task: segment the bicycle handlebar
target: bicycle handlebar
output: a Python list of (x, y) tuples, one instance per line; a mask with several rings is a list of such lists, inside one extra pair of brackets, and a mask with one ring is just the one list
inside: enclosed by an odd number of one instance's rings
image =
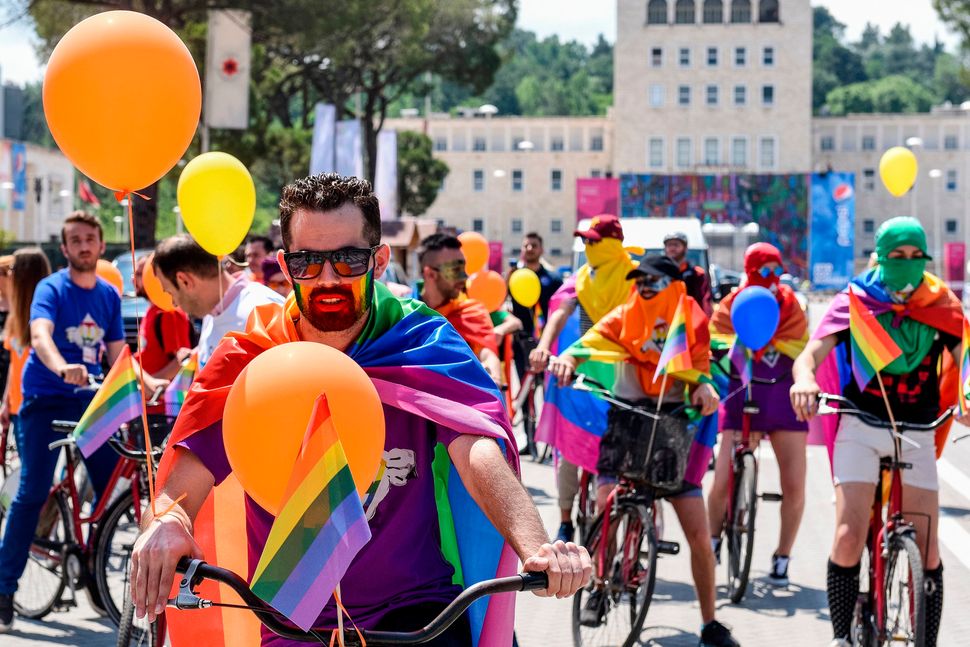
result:
[[(817, 411), (818, 415), (843, 414), (855, 416), (868, 425), (874, 427), (893, 430), (893, 424), (877, 417), (872, 414), (861, 410), (851, 401), (841, 396), (821, 392), (818, 396), (819, 407)], [(935, 420), (929, 423), (912, 423), (898, 420), (895, 425), (895, 429), (899, 431), (932, 431), (938, 428), (953, 416), (955, 408), (949, 407)], [(839, 407), (832, 407), (828, 402), (837, 403)]]
[[(111, 435), (106, 442), (118, 455), (124, 458), (142, 463), (145, 463), (146, 459), (145, 452), (141, 450), (131, 448), (125, 445), (116, 435)], [(74, 421), (54, 420), (51, 424), (52, 429), (58, 432), (66, 434), (72, 434), (78, 423)], [(53, 442), (48, 445), (49, 450), (53, 450), (65, 446), (74, 445), (76, 441), (71, 435), (67, 437)], [(160, 449), (153, 448), (153, 457), (156, 462), (160, 459), (162, 453)]]
[[(168, 600), (168, 605), (180, 609), (199, 609), (214, 606), (211, 601), (200, 598), (193, 590), (202, 580), (207, 579), (225, 584), (235, 591), (247, 606), (270, 631), (284, 638), (296, 641), (329, 643), (334, 630), (315, 631), (305, 632), (285, 622), (281, 614), (255, 595), (244, 580), (232, 571), (208, 564), (201, 560), (182, 557), (176, 571), (185, 575), (179, 583), (179, 592), (175, 598)], [(376, 647), (398, 645), (416, 645), (432, 640), (447, 630), (474, 601), (485, 596), (501, 593), (544, 589), (549, 585), (546, 573), (524, 573), (509, 577), (483, 581), (466, 589), (426, 626), (418, 631), (406, 632), (376, 631), (361, 630), (361, 634), (368, 644)], [(348, 645), (359, 645), (356, 629), (345, 629), (344, 638)]]
[[(586, 375), (577, 373), (571, 387), (578, 390), (593, 393), (602, 399), (621, 408), (655, 420), (661, 420), (661, 415), (631, 401), (616, 396), (602, 384)], [(674, 410), (662, 412), (666, 415), (675, 415), (682, 414), (687, 415), (689, 411), (697, 408), (685, 402)]]

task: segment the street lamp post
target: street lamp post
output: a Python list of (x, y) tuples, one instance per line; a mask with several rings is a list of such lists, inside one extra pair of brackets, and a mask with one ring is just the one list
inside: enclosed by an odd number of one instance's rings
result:
[(933, 180), (932, 186), (933, 196), (934, 249), (933, 255), (936, 262), (936, 266), (941, 276), (944, 274), (944, 262), (942, 254), (943, 245), (942, 242), (942, 233), (941, 218), (939, 208), (939, 181), (942, 176), (942, 170), (934, 168), (928, 172), (928, 177)]
[(184, 233), (184, 224), (181, 215), (181, 211), (179, 206), (175, 205), (172, 210), (175, 215), (176, 233), (180, 234)]

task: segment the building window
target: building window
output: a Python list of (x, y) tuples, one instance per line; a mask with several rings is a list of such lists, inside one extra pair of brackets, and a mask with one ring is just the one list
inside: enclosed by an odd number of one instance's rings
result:
[(704, 144), (704, 151), (705, 165), (714, 166), (719, 164), (719, 140), (716, 138), (706, 138)]
[(689, 168), (691, 164), (691, 140), (688, 138), (677, 138), (677, 166), (681, 168)]
[(602, 151), (604, 147), (604, 141), (602, 135), (592, 135), (590, 142), (590, 151)]
[(564, 151), (564, 140), (562, 136), (554, 136), (551, 138), (550, 149), (552, 151)]
[(861, 147), (863, 151), (872, 151), (876, 149), (876, 145), (875, 136), (867, 135), (862, 137), (862, 142)]
[(482, 192), (484, 189), (484, 171), (480, 169), (474, 169), (473, 172), (473, 190), (476, 192)]
[(747, 167), (747, 139), (743, 137), (736, 137), (732, 139), (732, 156), (731, 160), (734, 167)]
[(821, 137), (820, 142), (820, 149), (823, 151), (831, 151), (835, 149), (834, 141), (834, 137), (830, 135), (826, 135)]
[(591, 169), (590, 173), (590, 177), (593, 178), (598, 178), (602, 177), (602, 171), (599, 169)]
[(516, 169), (512, 171), (512, 191), (519, 192), (523, 190), (524, 181), (523, 180), (523, 171), (520, 169)]
[(718, 62), (718, 51), (717, 47), (709, 47), (707, 50), (707, 56), (706, 60), (708, 66), (717, 66)]
[(523, 224), (522, 219), (518, 218), (513, 218), (511, 221), (511, 233), (516, 234), (521, 234), (523, 231)]
[(944, 150), (956, 150), (959, 148), (958, 137), (955, 135), (946, 135), (944, 139)]
[(562, 190), (562, 171), (559, 169), (553, 169), (550, 176), (551, 178), (551, 190), (557, 192)]
[(870, 249), (863, 249), (862, 253), (861, 258), (868, 260), (871, 256), (874, 250)]
[(704, 0), (703, 9), (703, 22), (707, 24), (718, 24), (723, 22), (723, 5), (722, 0)]
[(958, 221), (955, 219), (947, 219), (945, 223), (945, 229), (947, 234), (956, 234), (958, 231)]
[(679, 49), (679, 65), (685, 68), (690, 66), (691, 51), (690, 48), (684, 47)]
[(695, 4), (693, 0), (677, 0), (675, 7), (675, 24), (695, 24)]
[(735, 50), (734, 62), (737, 67), (744, 67), (746, 64), (746, 47), (736, 47)]
[(667, 24), (667, 4), (666, 0), (650, 0), (647, 6), (647, 24)]
[(762, 100), (764, 106), (774, 106), (774, 87), (771, 85), (764, 85), (762, 89)]
[(684, 85), (678, 87), (678, 105), (683, 106), (689, 106), (691, 97), (690, 86)]
[(765, 169), (773, 169), (776, 165), (776, 140), (772, 137), (763, 137), (760, 141), (760, 166)]
[(957, 170), (953, 169), (949, 169), (946, 173), (946, 190), (949, 192), (953, 192), (957, 190)]
[(473, 151), (481, 152), (487, 150), (486, 144), (486, 140), (484, 137), (480, 137), (476, 136), (473, 141)]
[(480, 218), (472, 219), (472, 228), (474, 232), (479, 233), (483, 233), (484, 229), (484, 219)]
[(863, 225), (863, 233), (868, 234), (873, 234), (875, 230), (875, 223), (873, 219), (864, 219), (862, 223)]
[(864, 181), (863, 185), (865, 191), (870, 192), (875, 191), (875, 169), (871, 168), (864, 168), (863, 171), (863, 175)]
[(651, 85), (650, 90), (650, 103), (651, 107), (658, 108), (663, 106), (664, 102), (664, 85)]
[(564, 254), (563, 253), (561, 248), (551, 248), (550, 253), (552, 256), (556, 257), (560, 257)]
[(664, 148), (664, 140), (661, 138), (651, 138), (649, 141), (649, 149), (648, 160), (650, 168), (662, 168), (664, 164), (663, 156)]
[(778, 0), (760, 0), (759, 5), (759, 23), (776, 23), (780, 22), (779, 17), (779, 5)]
[(737, 106), (744, 106), (746, 103), (746, 86), (742, 85), (737, 85), (734, 89), (734, 104)]
[(663, 58), (663, 51), (661, 47), (655, 47), (651, 49), (651, 66), (656, 68), (662, 66)]
[(764, 47), (763, 52), (763, 65), (766, 67), (770, 67), (774, 66), (775, 58), (774, 59), (775, 53), (773, 47)]
[(550, 232), (554, 234), (558, 234), (562, 232), (562, 228), (563, 223), (561, 219), (552, 219), (550, 222)]
[(731, 23), (751, 23), (751, 5), (750, 0), (732, 0), (731, 7)]
[(434, 151), (447, 151), (448, 148), (447, 143), (447, 138), (442, 136), (437, 136), (434, 141)]
[(718, 86), (714, 85), (708, 85), (706, 88), (706, 104), (709, 106), (718, 106)]

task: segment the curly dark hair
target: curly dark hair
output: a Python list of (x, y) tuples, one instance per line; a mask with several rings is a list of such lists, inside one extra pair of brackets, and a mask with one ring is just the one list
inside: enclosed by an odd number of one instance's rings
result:
[(295, 181), (283, 187), (279, 206), (281, 231), (284, 249), (289, 250), (292, 240), (290, 228), (293, 215), (298, 209), (305, 209), (309, 211), (333, 211), (349, 203), (358, 207), (363, 215), (363, 234), (370, 246), (380, 245), (381, 235), (381, 221), (378, 201), (369, 182), (352, 176), (343, 176), (333, 173), (325, 173), (310, 176)]

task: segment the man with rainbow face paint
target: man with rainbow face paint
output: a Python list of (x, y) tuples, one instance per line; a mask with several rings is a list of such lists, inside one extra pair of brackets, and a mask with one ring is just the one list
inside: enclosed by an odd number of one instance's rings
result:
[[(794, 363), (790, 400), (797, 416), (823, 428), (829, 447), (836, 498), (836, 531), (828, 563), (827, 588), (834, 647), (848, 646), (850, 627), (859, 589), (860, 564), (881, 456), (893, 456), (893, 439), (885, 429), (871, 428), (854, 416), (815, 418), (817, 397), (820, 392), (842, 393), (862, 410), (888, 423), (889, 415), (877, 377), (881, 379), (895, 420), (913, 423), (930, 423), (956, 402), (959, 379), (957, 373), (964, 316), (960, 301), (941, 279), (925, 271), (928, 259), (926, 237), (920, 222), (913, 217), (898, 217), (885, 221), (876, 234), (877, 266), (852, 279), (846, 290), (836, 296), (807, 346)], [(906, 437), (917, 444), (903, 443), (901, 460), (912, 467), (901, 471), (905, 517), (915, 527), (928, 585), (925, 598), (926, 620), (925, 646), (935, 646), (943, 603), (943, 571), (938, 543), (939, 485), (935, 461), (945, 442), (949, 423), (934, 432), (905, 431)], [(850, 292), (903, 352), (861, 388), (853, 375), (849, 324)], [(970, 415), (958, 415), (955, 420), (970, 425)]]
[[(222, 418), (229, 389), (242, 370), (259, 354), (281, 344), (298, 341), (325, 344), (346, 353), (372, 378), (382, 401), (386, 428), (383, 466), (365, 505), (371, 536), (342, 577), (341, 600), (352, 621), (362, 628), (410, 631), (423, 627), (464, 588), (484, 579), (514, 574), (521, 559), (525, 571), (547, 571), (550, 585), (539, 595), (569, 597), (587, 582), (591, 570), (588, 552), (575, 544), (551, 543), (529, 494), (519, 482), (517, 452), (501, 394), (476, 357), (448, 321), (419, 301), (394, 297), (379, 280), (390, 260), (390, 249), (381, 243), (380, 211), (370, 183), (356, 178), (320, 173), (285, 186), (281, 195), (280, 216), (284, 250), (277, 255), (295, 289), (284, 304), (257, 307), (243, 333), (232, 333), (223, 340), (187, 396), (160, 466), (157, 509), (168, 511), (147, 520), (132, 555), (132, 594), (138, 617), (154, 618), (164, 607), (180, 556), (214, 554), (216, 559), (244, 541), (243, 574), (251, 579), (275, 519), (247, 496), (244, 510), (220, 503), (232, 473), (222, 440)], [(426, 644), (436, 647), (507, 647), (512, 641), (514, 596), (498, 595), (473, 608), (441, 636)], [(234, 626), (203, 627), (198, 617), (165, 612), (173, 644), (244, 644), (226, 640)], [(322, 628), (336, 627), (337, 609), (332, 598), (312, 626)], [(301, 645), (262, 630), (262, 645)], [(218, 613), (211, 622), (224, 622)]]

